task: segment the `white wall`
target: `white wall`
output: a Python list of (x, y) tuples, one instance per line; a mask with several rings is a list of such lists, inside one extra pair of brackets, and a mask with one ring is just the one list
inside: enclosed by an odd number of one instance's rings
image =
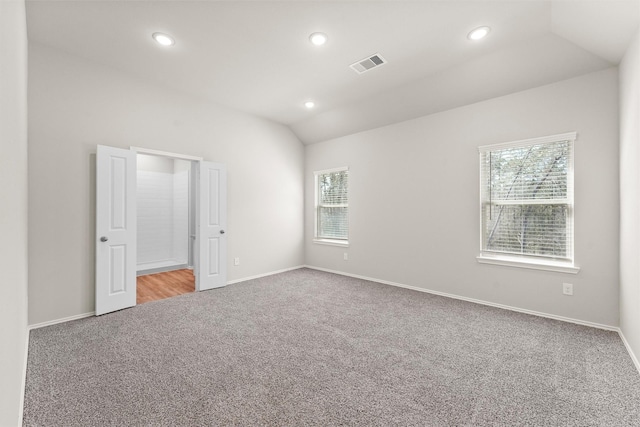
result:
[[(189, 179), (191, 162), (184, 160), (174, 159), (173, 184), (173, 222), (172, 259), (181, 264), (188, 264), (189, 258), (189, 253), (188, 246), (190, 241), (189, 234), (189, 215), (190, 211), (189, 188)], [(192, 209), (196, 209), (194, 203)]]
[(149, 268), (142, 265), (162, 261), (173, 259), (173, 210), (174, 206), (173, 183), (173, 171), (174, 167), (172, 159), (156, 156), (139, 155), (137, 159), (137, 258), (138, 270)]
[[(308, 265), (399, 283), (544, 313), (612, 326), (618, 326), (618, 225), (619, 207), (618, 184), (618, 113), (617, 70), (613, 68), (599, 72), (365, 132), (308, 146), (306, 151), (305, 186), (305, 246)], [(479, 264), (475, 261), (479, 250), (479, 195), (478, 146), (568, 132), (579, 132), (575, 147), (575, 258), (582, 270), (576, 275)], [(346, 249), (312, 243), (314, 204), (313, 171), (343, 166), (350, 167), (350, 247)], [(562, 296), (562, 282), (574, 283), (574, 297)], [(349, 261), (343, 261), (343, 252), (349, 252)]]
[(2, 243), (0, 247), (0, 343), (0, 426), (17, 426), (20, 422), (22, 391), (27, 333), (27, 36), (24, 0), (8, 1), (0, 1), (0, 183), (0, 234)]
[(137, 256), (138, 271), (155, 268), (163, 266), (187, 264), (189, 233), (188, 227), (189, 213), (189, 174), (190, 162), (181, 160), (157, 156), (138, 154), (137, 161)]
[[(94, 311), (95, 205), (95, 146), (101, 144), (125, 148), (136, 146), (202, 157), (208, 160), (226, 163), (228, 170), (228, 280), (234, 280), (303, 264), (303, 146), (288, 128), (269, 121), (221, 107), (153, 85), (97, 63), (87, 61), (41, 45), (31, 44), (29, 55), (29, 181), (29, 244), (29, 322), (33, 324)], [(233, 266), (233, 257), (240, 257), (241, 265)]]
[(620, 323), (621, 329), (636, 358), (640, 358), (640, 172), (640, 32), (635, 37), (619, 67), (620, 77), (620, 190), (621, 198), (620, 221)]

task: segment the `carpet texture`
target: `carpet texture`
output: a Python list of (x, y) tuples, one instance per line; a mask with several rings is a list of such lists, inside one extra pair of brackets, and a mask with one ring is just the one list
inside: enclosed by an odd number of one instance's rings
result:
[(149, 303), (107, 315), (32, 330), (30, 338), (24, 416), (24, 426), (337, 426), (640, 426), (640, 378), (617, 333), (590, 328), (307, 269), (302, 269), (221, 288)]

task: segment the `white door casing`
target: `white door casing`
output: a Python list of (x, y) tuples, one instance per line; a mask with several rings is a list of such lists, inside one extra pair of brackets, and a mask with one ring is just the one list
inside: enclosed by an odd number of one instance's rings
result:
[(226, 228), (227, 222), (227, 184), (226, 165), (212, 162), (200, 161), (198, 165), (198, 191), (196, 215), (196, 263), (195, 270), (196, 290), (200, 291), (225, 286), (227, 274), (227, 250), (226, 246), (227, 240)]
[(136, 151), (98, 145), (96, 161), (96, 316), (136, 305), (136, 192)]

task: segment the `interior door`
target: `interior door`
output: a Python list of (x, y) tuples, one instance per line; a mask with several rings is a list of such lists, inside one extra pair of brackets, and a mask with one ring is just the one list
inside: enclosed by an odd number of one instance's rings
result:
[(136, 151), (97, 145), (96, 167), (96, 316), (136, 305)]
[(222, 164), (203, 161), (199, 161), (197, 165), (198, 169), (197, 178), (198, 183), (197, 188), (198, 193), (196, 215), (196, 246), (197, 251), (195, 271), (196, 289), (200, 291), (225, 286), (227, 274), (227, 250), (226, 246), (227, 238), (226, 230), (227, 216), (227, 188), (226, 166)]

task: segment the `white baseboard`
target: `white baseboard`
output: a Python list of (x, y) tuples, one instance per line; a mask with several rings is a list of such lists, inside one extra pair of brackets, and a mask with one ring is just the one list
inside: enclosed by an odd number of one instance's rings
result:
[(639, 373), (640, 373), (640, 362), (634, 353), (631, 347), (625, 337), (622, 331), (623, 330), (618, 329), (618, 331), (619, 335), (627, 350), (635, 366)]
[[(491, 302), (423, 288), (344, 272), (307, 265), (301, 265), (293, 267), (279, 270), (234, 280), (227, 282), (227, 285), (239, 283), (246, 281), (282, 273), (303, 268), (307, 268), (360, 279), (388, 285), (446, 297), (522, 313), (600, 329), (617, 332), (621, 338), (637, 370), (640, 374), (640, 362), (634, 353), (619, 327), (612, 326), (535, 311)], [(93, 316), (95, 315), (95, 311), (40, 323), (28, 326), (28, 332), (32, 330), (56, 324)], [(24, 370), (23, 391), (25, 386), (28, 351), (29, 334), (27, 334), (25, 354)], [(20, 418), (22, 418), (22, 406), (20, 411)]]
[(31, 325), (28, 326), (28, 329), (31, 330), (53, 325), (66, 322), (80, 319), (95, 316), (95, 311), (77, 315), (76, 315), (44, 322)]
[[(28, 326), (28, 330), (32, 330), (37, 329), (44, 327), (66, 322), (80, 319), (95, 316), (95, 311), (87, 313), (71, 316), (35, 324)], [(304, 268), (304, 265), (300, 265), (293, 267), (279, 270), (266, 273), (243, 278), (227, 282), (227, 285), (237, 283), (281, 273), (298, 269)]]
[(165, 272), (177, 270), (188, 269), (193, 270), (193, 268), (188, 266), (188, 264), (175, 264), (171, 265), (165, 266), (143, 269), (136, 270), (136, 277), (137, 277)]
[(304, 266), (308, 268), (331, 273), (370, 281), (374, 282), (413, 290), (417, 291), (465, 301), (488, 306), (499, 308), (531, 315), (547, 318), (605, 330), (618, 332), (620, 328), (613, 326), (607, 325), (560, 316), (547, 313), (530, 310), (491, 302), (457, 295), (399, 283), (379, 279), (353, 274), (307, 265)]
[(246, 281), (264, 277), (282, 273), (303, 268), (307, 266), (304, 265), (300, 265), (294, 267), (283, 269), (262, 274), (247, 277), (230, 281), (227, 282), (227, 285), (234, 284)]
[(30, 329), (27, 325), (26, 333), (24, 353), (24, 357), (22, 371), (21, 394), (20, 398), (19, 407), (18, 418), (19, 426), (23, 426), (24, 408), (24, 402), (26, 390), (26, 378), (27, 372), (28, 354), (30, 334)]

